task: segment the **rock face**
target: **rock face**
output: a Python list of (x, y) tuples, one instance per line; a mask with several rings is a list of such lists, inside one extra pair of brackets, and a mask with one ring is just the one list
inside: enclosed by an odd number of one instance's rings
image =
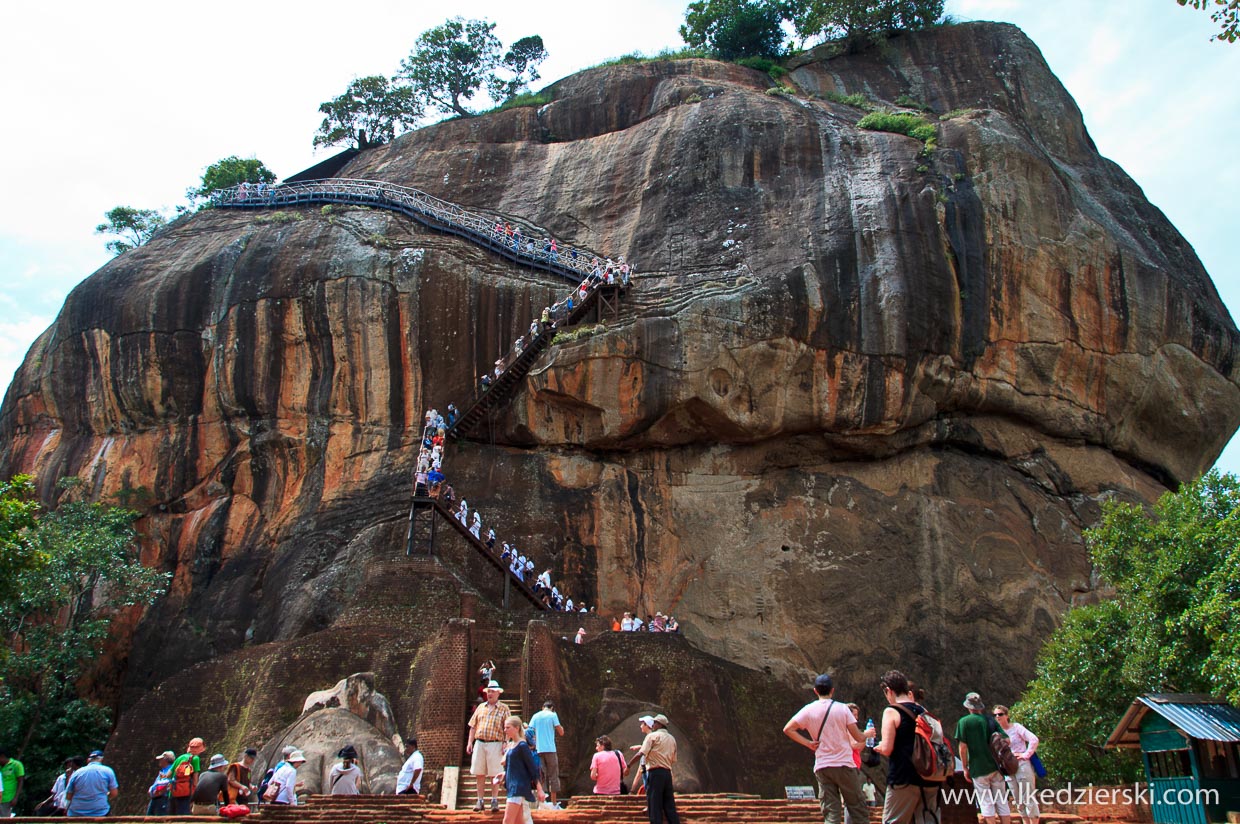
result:
[(330, 792), (330, 770), (341, 761), (336, 755), (345, 745), (352, 745), (358, 753), (358, 765), (363, 771), (362, 792), (377, 794), (391, 794), (395, 792), (396, 779), (403, 761), (400, 750), (375, 727), (347, 709), (335, 707), (313, 710), (276, 736), (261, 749), (254, 769), (257, 776), (280, 760), (282, 748), (290, 744), (299, 748), (308, 760), (298, 768), (298, 782), (305, 784), (305, 792), (313, 794)]
[(317, 691), (306, 697), (302, 710), (303, 716), (326, 709), (343, 708), (375, 728), (389, 739), (398, 752), (403, 747), (391, 706), (386, 698), (375, 690), (375, 673), (357, 673), (339, 681), (332, 689)]
[[(1097, 155), (1075, 106), (1030, 42), (1011, 26), (971, 23), (894, 39), (883, 52), (804, 62), (789, 76), (805, 97), (770, 95), (766, 76), (738, 66), (698, 60), (615, 66), (584, 72), (554, 84), (552, 103), (427, 128), (360, 155), (340, 174), (415, 186), (467, 206), (523, 217), (578, 245), (632, 258), (641, 274), (620, 316), (551, 348), (484, 442), (451, 448), (449, 478), (508, 540), (514, 539), (601, 612), (670, 610), (699, 648), (796, 683), (809, 672), (834, 668), (859, 695), (892, 665), (925, 683), (943, 709), (969, 688), (1010, 702), (1030, 675), (1037, 646), (1067, 606), (1094, 593), (1081, 535), (1109, 494), (1143, 501), (1209, 467), (1240, 421), (1235, 326), (1191, 248), (1121, 169)], [(358, 547), (373, 547), (374, 529), (404, 517), (422, 410), (470, 397), (473, 381), (563, 286), (456, 239), (427, 233), (400, 216), (363, 209), (307, 209), (281, 214), (211, 212), (193, 216), (81, 283), (19, 370), (0, 414), (0, 470), (34, 472), (49, 499), (58, 475), (83, 475), (101, 497), (120, 495), (143, 508), (144, 561), (174, 573), (171, 589), (120, 642), (97, 677), (101, 693), (128, 707), (161, 679), (249, 644), (298, 638), (333, 624), (364, 576)], [(858, 129), (861, 110), (814, 96), (834, 92), (920, 100), (940, 128), (933, 151), (907, 136)]]

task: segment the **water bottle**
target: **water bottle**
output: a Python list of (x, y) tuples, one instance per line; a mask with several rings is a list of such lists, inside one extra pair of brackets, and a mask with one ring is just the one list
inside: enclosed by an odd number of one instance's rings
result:
[(865, 730), (866, 740), (866, 746), (871, 747), (872, 748), (876, 743), (875, 730), (875, 725), (872, 718), (868, 718)]

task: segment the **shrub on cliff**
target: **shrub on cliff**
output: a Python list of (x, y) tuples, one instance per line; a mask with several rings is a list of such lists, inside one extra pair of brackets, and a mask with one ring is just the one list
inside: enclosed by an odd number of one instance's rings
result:
[(896, 113), (875, 111), (868, 114), (858, 121), (857, 127), (869, 130), (891, 132), (909, 136), (926, 143), (936, 137), (936, 128), (932, 123), (917, 115), (906, 113)]
[(203, 174), (200, 186), (186, 191), (191, 202), (197, 198), (208, 198), (215, 192), (245, 183), (273, 183), (277, 176), (260, 160), (254, 157), (242, 158), (234, 155), (222, 159), (208, 166)]
[(1108, 783), (1133, 779), (1140, 773), (1139, 761), (1130, 755), (1102, 752), (1101, 746), (1135, 696), (1150, 692), (1203, 692), (1240, 704), (1240, 636), (1233, 631), (1235, 615), (1240, 608), (1240, 484), (1235, 477), (1215, 472), (1162, 497), (1151, 512), (1140, 506), (1110, 501), (1104, 504), (1101, 522), (1086, 533), (1086, 542), (1099, 577), (1116, 591), (1113, 600), (1072, 609), (1040, 652), (1035, 677), (1013, 712), (1035, 733), (1048, 732), (1039, 748), (1050, 772), (1062, 779)]
[(158, 211), (119, 205), (105, 213), (106, 222), (96, 226), (95, 233), (116, 235), (117, 239), (109, 241), (105, 244), (105, 248), (117, 255), (146, 243), (155, 233), (167, 223), (167, 219)]

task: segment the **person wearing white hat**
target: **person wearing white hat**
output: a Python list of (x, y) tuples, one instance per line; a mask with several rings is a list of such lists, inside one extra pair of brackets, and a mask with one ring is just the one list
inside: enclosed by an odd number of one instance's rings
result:
[[(509, 707), (498, 699), (504, 690), (497, 681), (491, 680), (485, 688), (486, 701), (476, 708), (469, 722), (469, 731), (467, 740), (466, 753), (472, 756), (471, 771), (477, 782), (477, 801), (474, 811), (482, 811), (487, 780), (504, 772), (503, 755), (504, 725), (511, 713)], [(491, 783), (492, 795), (491, 810), (496, 813), (499, 809), (498, 794), (499, 784)]]
[(639, 751), (646, 759), (646, 778), (647, 810), (651, 824), (662, 824), (665, 819), (670, 824), (681, 824), (675, 804), (671, 769), (676, 761), (676, 741), (666, 729), (670, 723), (666, 715), (658, 714), (653, 717), (651, 725), (654, 729), (646, 735)]
[(296, 791), (304, 785), (297, 781), (297, 768), (307, 760), (300, 750), (293, 750), (272, 777), (269, 784), (266, 799), (271, 803), (285, 805), (298, 805)]
[(192, 815), (216, 815), (227, 785), (226, 771), (229, 761), (221, 754), (217, 753), (211, 757), (208, 767), (199, 778), (192, 799)]

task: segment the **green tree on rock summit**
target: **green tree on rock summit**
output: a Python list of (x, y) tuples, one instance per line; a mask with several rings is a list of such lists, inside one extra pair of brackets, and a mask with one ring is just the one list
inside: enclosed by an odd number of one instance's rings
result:
[(106, 222), (96, 226), (95, 233), (117, 235), (118, 239), (109, 241), (104, 245), (108, 250), (117, 255), (146, 243), (161, 228), (167, 223), (167, 219), (157, 210), (142, 209), (121, 205), (113, 208), (105, 213)]
[(691, 47), (708, 49), (721, 60), (734, 60), (749, 57), (773, 57), (781, 54), (783, 42), (782, 25), (787, 13), (785, 4), (779, 0), (695, 0), (686, 8), (685, 23), (679, 30), (682, 39)]
[(503, 53), (502, 43), (494, 33), (495, 24), (482, 20), (467, 20), (457, 17), (421, 34), (409, 56), (404, 59), (394, 80), (406, 82), (418, 100), (426, 108), (450, 115), (472, 116), (476, 113), (465, 106), (475, 95), (484, 90), (501, 102), (516, 95), (531, 81), (538, 78), (536, 67), (546, 56), (541, 37), (533, 36), (519, 40), (507, 54)]
[(359, 150), (389, 142), (399, 134), (414, 127), (424, 114), (424, 109), (411, 86), (394, 83), (382, 76), (369, 76), (353, 80), (342, 95), (320, 105), (319, 110), (325, 116), (313, 141), (315, 147), (352, 143)]
[(255, 157), (243, 158), (234, 155), (222, 159), (208, 166), (203, 174), (200, 186), (186, 191), (192, 202), (196, 198), (208, 198), (215, 192), (245, 183), (273, 183), (277, 176)]

